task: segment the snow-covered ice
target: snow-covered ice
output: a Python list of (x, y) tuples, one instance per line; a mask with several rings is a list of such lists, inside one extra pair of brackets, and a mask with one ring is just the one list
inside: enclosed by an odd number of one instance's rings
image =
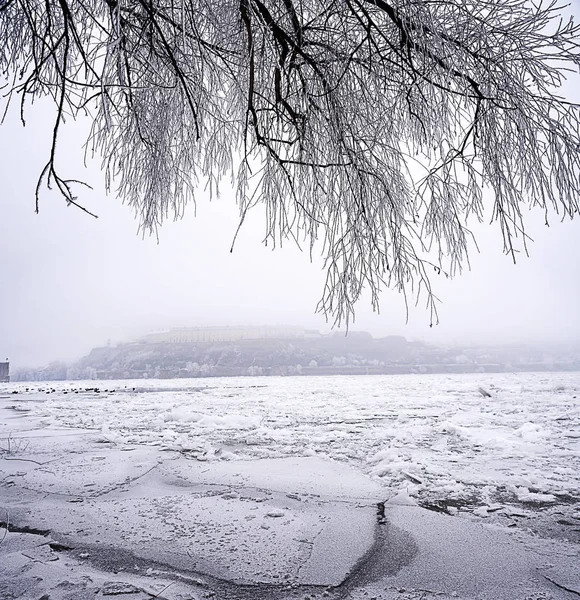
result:
[[(47, 385), (13, 384), (5, 389), (21, 392), (13, 397), (16, 408), (27, 409), (49, 426), (98, 429), (106, 440), (119, 445), (148, 445), (184, 453), (199, 460), (218, 460), (320, 456), (346, 463), (378, 480), (392, 494), (412, 483), (413, 493), (422, 499), (464, 499), (471, 504), (488, 503), (500, 497), (501, 501), (550, 502), (554, 495), (580, 495), (580, 373), (540, 374), (411, 375), (395, 376), (291, 378), (251, 378), (100, 382), (70, 382)], [(72, 394), (70, 389), (96, 386), (116, 392)], [(57, 390), (37, 402), (39, 388)], [(492, 394), (491, 398), (482, 397), (477, 388), (482, 386)]]
[[(431, 590), (435, 597), (506, 599), (564, 598), (580, 585), (578, 576), (580, 516), (580, 373), (270, 378), (4, 384), (0, 389), (0, 507), (22, 526), (51, 531), (58, 544), (72, 547), (67, 563), (75, 573), (101, 581), (99, 590), (134, 585), (148, 598), (161, 590), (156, 584), (170, 584), (176, 599), (180, 588), (163, 568), (210, 578), (182, 595), (194, 599), (219, 588), (223, 597), (239, 597), (214, 582), (227, 581), (237, 585), (275, 586), (276, 594), (263, 598), (304, 598), (304, 585), (316, 591), (347, 588), (352, 598), (418, 598), (413, 590)], [(54, 565), (55, 549), (28, 541), (28, 533), (10, 533), (3, 575), (30, 571), (28, 560)], [(114, 564), (142, 570), (118, 580), (102, 581), (103, 573)], [(385, 519), (376, 518), (379, 502), (384, 502)], [(101, 570), (88, 576), (85, 563)], [(35, 546), (24, 554), (19, 544)], [(492, 395), (484, 398), (480, 386)]]

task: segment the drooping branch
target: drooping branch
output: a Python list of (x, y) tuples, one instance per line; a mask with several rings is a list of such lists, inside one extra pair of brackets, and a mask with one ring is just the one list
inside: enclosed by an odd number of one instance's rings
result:
[(6, 100), (19, 95), (23, 117), (32, 99), (44, 95), (54, 100), (55, 116), (50, 155), (37, 185), (37, 203), (45, 185), (58, 190), (70, 204), (79, 204), (71, 191), (76, 181), (58, 175), (58, 138), (64, 118), (89, 113), (92, 123), (88, 149), (102, 157), (106, 183), (134, 208), (143, 228), (154, 232), (168, 215), (181, 216), (187, 203), (194, 203), (199, 182), (217, 191), (227, 175), (235, 180), (241, 218), (261, 204), (267, 219), (265, 241), (275, 245), (288, 237), (322, 253), (328, 274), (319, 309), (336, 319), (349, 321), (364, 289), (370, 289), (373, 305), (378, 308), (380, 290), (390, 286), (407, 296), (423, 292), (435, 322), (436, 302), (430, 274), (453, 274), (465, 263), (471, 236), (468, 218), (481, 219), (490, 212), (503, 233), (505, 251), (514, 257), (526, 242), (522, 209), (527, 205), (571, 217), (578, 215), (580, 192), (580, 107), (558, 91), (567, 76), (580, 67), (579, 25), (560, 17), (564, 9), (552, 0), (535, 4), (527, 0), (443, 0), (221, 0), (190, 0), (174, 3), (157, 0), (0, 0), (0, 67), (6, 78)]

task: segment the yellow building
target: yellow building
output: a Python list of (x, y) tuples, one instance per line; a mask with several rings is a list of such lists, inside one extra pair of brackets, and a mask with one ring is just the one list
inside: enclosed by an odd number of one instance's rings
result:
[(231, 327), (203, 327), (177, 328), (162, 332), (149, 334), (143, 337), (142, 340), (151, 343), (190, 343), (213, 342), (232, 342), (244, 340), (301, 338), (305, 337), (305, 330), (298, 327), (281, 326), (273, 327), (261, 326), (257, 327), (251, 326), (233, 326)]

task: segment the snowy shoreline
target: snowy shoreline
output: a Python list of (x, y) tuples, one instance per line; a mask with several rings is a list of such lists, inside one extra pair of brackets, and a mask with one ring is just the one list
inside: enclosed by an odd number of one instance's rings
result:
[[(245, 598), (238, 586), (257, 585), (253, 598), (303, 598), (306, 591), (343, 597), (346, 587), (353, 598), (370, 590), (379, 598), (419, 598), (392, 591), (398, 585), (412, 591), (431, 581), (433, 590), (468, 598), (532, 598), (510, 592), (509, 569), (494, 583), (486, 568), (492, 557), (479, 554), (468, 538), (499, 553), (493, 569), (502, 569), (500, 548), (517, 557), (515, 571), (534, 590), (547, 588), (555, 599), (570, 597), (563, 588), (580, 587), (571, 565), (578, 564), (580, 449), (579, 374), (539, 374), (531, 376), (410, 376), (375, 378), (269, 379), (266, 385), (245, 379), (180, 384), (164, 381), (134, 382), (69, 382), (56, 385), (6, 384), (0, 389), (0, 509), (10, 516), (0, 520), (14, 529), (0, 547), (6, 566), (3, 575), (13, 591), (31, 565), (23, 554), (32, 552), (37, 569), (68, 563), (78, 580), (81, 572), (106, 590), (104, 575), (124, 565), (125, 583), (137, 586), (148, 599), (161, 590), (135, 581), (146, 570), (173, 573), (155, 576), (174, 592), (166, 598), (200, 598), (211, 591), (224, 598)], [(447, 574), (454, 560), (466, 572), (481, 564), (482, 576)], [(50, 543), (22, 530), (23, 525), (50, 532)], [(377, 523), (377, 502), (387, 500), (385, 525)], [(206, 577), (203, 586), (183, 583), (183, 577)], [(439, 538), (438, 530), (455, 539), (452, 545)], [(485, 399), (477, 390), (482, 385), (493, 397)], [(77, 598), (73, 593), (54, 595), (50, 598)], [(467, 545), (469, 550), (457, 556), (457, 548)], [(529, 575), (542, 567), (542, 577)]]

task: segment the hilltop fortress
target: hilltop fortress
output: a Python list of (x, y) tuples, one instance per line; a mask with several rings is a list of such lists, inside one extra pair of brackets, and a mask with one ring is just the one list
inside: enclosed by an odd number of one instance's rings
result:
[(214, 327), (193, 327), (175, 328), (163, 332), (147, 334), (138, 341), (150, 343), (193, 343), (216, 342), (236, 342), (244, 340), (277, 339), (298, 339), (308, 337), (317, 337), (321, 335), (318, 331), (308, 330), (299, 327), (283, 326), (218, 326)]

